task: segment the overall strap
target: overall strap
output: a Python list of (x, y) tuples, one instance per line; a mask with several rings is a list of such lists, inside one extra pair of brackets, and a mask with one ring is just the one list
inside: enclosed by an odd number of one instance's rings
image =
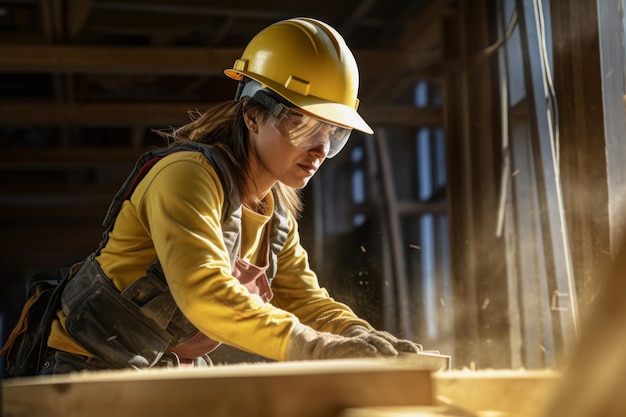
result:
[(270, 238), (270, 254), (268, 262), (268, 267), (266, 274), (270, 282), (275, 277), (278, 267), (278, 255), (284, 246), (286, 242), (289, 230), (288, 218), (286, 210), (282, 201), (277, 193), (273, 189), (274, 201), (274, 216), (272, 224), (272, 228)]
[(146, 152), (139, 157), (133, 169), (114, 197), (109, 207), (102, 223), (105, 228), (102, 239), (95, 253), (98, 255), (107, 242), (109, 234), (113, 228), (116, 219), (125, 200), (129, 199), (139, 183), (153, 166), (162, 158), (172, 153), (182, 151), (192, 151), (201, 152), (214, 168), (222, 185), (226, 197), (223, 206), (221, 224), (229, 227), (223, 229), (232, 265), (240, 242), (241, 208), (238, 191), (230, 173), (224, 164), (214, 151), (212, 146), (196, 142), (186, 142), (172, 147), (155, 149)]
[[(154, 165), (162, 158), (174, 152), (185, 151), (192, 151), (201, 152), (213, 167), (217, 174), (225, 194), (223, 205), (221, 222), (224, 241), (229, 252), (231, 267), (233, 267), (241, 242), (241, 229), (242, 207), (238, 190), (228, 166), (215, 151), (213, 146), (197, 142), (185, 142), (169, 148), (153, 149), (141, 155), (137, 161), (132, 171), (116, 194), (110, 205), (103, 221), (105, 229), (102, 240), (96, 252), (96, 256), (106, 244), (110, 233), (123, 204), (132, 194), (136, 187)], [(274, 192), (275, 206), (271, 237), (271, 253), (267, 275), (270, 280), (274, 278), (277, 270), (278, 255), (286, 241), (289, 230), (288, 217), (283, 204), (278, 194)]]

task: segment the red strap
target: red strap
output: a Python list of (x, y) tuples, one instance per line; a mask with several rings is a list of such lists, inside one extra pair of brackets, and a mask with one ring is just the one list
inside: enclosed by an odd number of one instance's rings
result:
[(127, 191), (124, 197), (124, 200), (129, 199), (134, 190), (138, 184), (152, 167), (163, 157), (156, 157), (146, 162), (146, 163), (135, 177), (132, 182)]

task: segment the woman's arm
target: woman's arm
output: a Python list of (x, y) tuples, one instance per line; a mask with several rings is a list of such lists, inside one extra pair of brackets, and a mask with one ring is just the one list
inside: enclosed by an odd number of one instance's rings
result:
[(319, 286), (317, 275), (310, 269), (307, 251), (301, 246), (296, 221), (290, 218), (290, 231), (285, 245), (279, 255), (277, 273), (272, 283), (272, 288), (274, 295), (273, 304), (296, 315), (301, 322), (317, 330), (340, 334), (347, 328), (353, 325), (360, 325), (368, 328), (372, 328), (365, 320), (358, 318), (354, 312), (346, 305), (331, 298), (326, 289)]

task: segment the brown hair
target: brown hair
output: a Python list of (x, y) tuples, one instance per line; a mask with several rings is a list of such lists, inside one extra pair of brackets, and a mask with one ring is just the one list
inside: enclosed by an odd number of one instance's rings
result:
[[(197, 110), (188, 112), (192, 121), (183, 126), (166, 131), (160, 129), (157, 133), (168, 140), (170, 147), (188, 141), (200, 142), (214, 146), (228, 164), (242, 201), (248, 200), (254, 204), (260, 203), (250, 188), (252, 181), (249, 163), (249, 149), (247, 128), (244, 121), (243, 112), (248, 110), (257, 111), (262, 121), (266, 121), (270, 116), (268, 111), (264, 106), (251, 99), (236, 101), (230, 101), (215, 105), (203, 113)], [(302, 209), (301, 193), (296, 189), (277, 182), (273, 188), (289, 213), (295, 217), (299, 215)]]

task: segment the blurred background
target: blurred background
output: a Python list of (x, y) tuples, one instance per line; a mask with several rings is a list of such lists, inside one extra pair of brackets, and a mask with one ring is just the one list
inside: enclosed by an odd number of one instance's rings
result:
[(360, 112), (375, 130), (374, 136), (355, 133), (342, 153), (326, 162), (306, 189), (301, 235), (321, 282), (330, 292), (376, 326), (452, 356), (453, 368), (485, 369), (552, 368), (560, 365), (575, 339), (626, 226), (622, 211), (626, 175), (624, 37), (624, 0), (420, 0), (264, 1), (136, 0), (0, 0), (0, 281), (1, 341), (5, 339), (17, 319), (25, 297), (26, 279), (35, 271), (74, 264), (95, 249), (103, 234), (101, 223), (110, 201), (141, 153), (164, 143), (152, 130), (186, 124), (189, 110), (202, 111), (212, 104), (233, 98), (237, 83), (223, 75), (258, 31), (278, 20), (301, 16), (318, 18), (337, 28), (355, 54), (361, 72)]

